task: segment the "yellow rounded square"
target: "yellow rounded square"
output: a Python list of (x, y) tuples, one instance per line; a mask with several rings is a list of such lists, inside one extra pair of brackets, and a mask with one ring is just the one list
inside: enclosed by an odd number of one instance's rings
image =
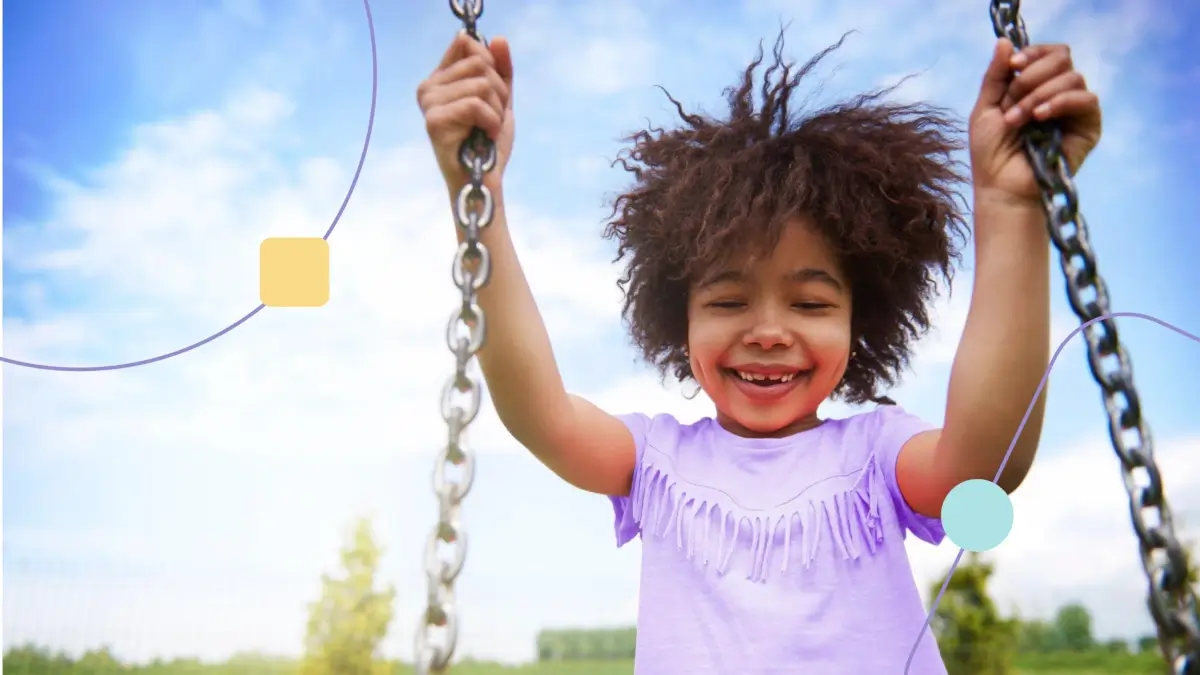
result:
[(330, 255), (327, 241), (321, 238), (268, 238), (263, 241), (260, 248), (260, 300), (264, 305), (272, 307), (320, 307), (327, 303), (330, 293)]

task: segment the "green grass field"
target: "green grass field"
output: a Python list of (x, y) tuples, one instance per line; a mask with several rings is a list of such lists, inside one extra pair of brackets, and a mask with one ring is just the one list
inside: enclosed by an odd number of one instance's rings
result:
[[(131, 675), (299, 675), (299, 665), (292, 661), (257, 659), (238, 659), (225, 664), (204, 664), (184, 661), (129, 667), (98, 668), (66, 663), (52, 665), (43, 663), (32, 667), (16, 663), (6, 658), (3, 672), (7, 675)], [(1027, 655), (1019, 658), (1014, 675), (1162, 675), (1165, 671), (1157, 654), (1117, 654), (1098, 652), (1089, 654)], [(632, 663), (627, 661), (604, 662), (568, 662), (507, 666), (489, 663), (464, 662), (455, 666), (451, 675), (633, 675)], [(411, 675), (412, 669), (403, 666), (381, 664), (374, 675)]]

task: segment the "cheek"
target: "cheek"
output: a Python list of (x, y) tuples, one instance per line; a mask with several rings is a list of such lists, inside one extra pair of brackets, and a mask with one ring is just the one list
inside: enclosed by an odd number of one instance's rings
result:
[(715, 374), (716, 364), (729, 346), (728, 330), (722, 331), (719, 322), (702, 319), (689, 322), (688, 341), (688, 350), (693, 372), (700, 381)]
[(851, 348), (851, 337), (850, 322), (848, 317), (827, 317), (826, 320), (809, 322), (803, 327), (804, 341), (808, 350), (821, 361), (835, 363), (848, 358)]
[(819, 344), (821, 351), (844, 351), (848, 352), (850, 348), (851, 336), (850, 326), (848, 321), (838, 321), (824, 326), (814, 341)]

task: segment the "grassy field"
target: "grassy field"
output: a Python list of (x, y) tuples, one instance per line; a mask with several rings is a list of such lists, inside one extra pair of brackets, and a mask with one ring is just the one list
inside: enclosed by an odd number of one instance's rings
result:
[[(1164, 669), (1161, 659), (1157, 654), (1134, 655), (1096, 653), (1098, 654), (1030, 656), (1018, 659), (1014, 675), (1163, 675)], [(533, 664), (510, 667), (493, 664), (477, 664), (465, 663), (453, 670), (453, 675), (633, 675), (632, 662), (573, 663)], [(399, 672), (408, 675), (413, 671), (402, 667)]]
[[(205, 664), (184, 661), (128, 667), (99, 668), (63, 663), (52, 665), (43, 663), (30, 667), (24, 667), (5, 658), (4, 675), (133, 675), (299, 675), (299, 665), (292, 661), (249, 658), (235, 660), (225, 664)], [(1165, 672), (1157, 654), (1112, 654), (1099, 652), (1094, 654), (1030, 655), (1019, 658), (1015, 675), (1160, 675)], [(507, 666), (495, 664), (466, 662), (455, 666), (451, 675), (632, 675), (632, 662), (569, 662)], [(410, 675), (413, 671), (405, 666), (380, 664), (375, 675)]]

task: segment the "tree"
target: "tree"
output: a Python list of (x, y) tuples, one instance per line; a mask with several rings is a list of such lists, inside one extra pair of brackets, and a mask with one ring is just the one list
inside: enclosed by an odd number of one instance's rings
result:
[[(993, 572), (992, 564), (985, 562), (976, 554), (972, 554), (956, 569), (935, 612), (931, 626), (938, 643), (949, 675), (1009, 675), (1012, 671), (1012, 660), (1016, 650), (1018, 621), (1002, 618), (987, 591), (987, 582)], [(934, 597), (941, 586), (942, 579), (933, 588)]]
[(1055, 629), (1059, 636), (1062, 648), (1068, 650), (1078, 652), (1090, 650), (1096, 646), (1092, 630), (1092, 618), (1089, 611), (1082, 605), (1077, 603), (1061, 606), (1054, 619)]
[(1158, 635), (1145, 635), (1137, 639), (1137, 651), (1140, 653), (1144, 653), (1152, 651), (1157, 651), (1159, 647)]
[(1103, 643), (1102, 647), (1106, 652), (1116, 654), (1127, 654), (1131, 652), (1129, 643), (1127, 640), (1120, 638), (1111, 638)]
[(75, 664), (79, 671), (86, 673), (99, 675), (116, 674), (125, 670), (123, 664), (114, 657), (108, 647), (86, 651)]
[(596, 629), (548, 630), (541, 631), (537, 636), (536, 647), (539, 661), (589, 661), (628, 660), (634, 658), (636, 642), (636, 628), (606, 629)]
[(1048, 653), (1061, 650), (1061, 642), (1054, 626), (1045, 621), (1039, 620), (1021, 622), (1019, 628), (1018, 651), (1025, 653)]
[(322, 591), (320, 600), (311, 604), (305, 644), (306, 649), (301, 675), (371, 675), (375, 672), (378, 647), (386, 635), (394, 613), (393, 604), (396, 591), (391, 587), (376, 589), (376, 576), (382, 551), (374, 539), (369, 520), (364, 518), (356, 521), (347, 542), (340, 555), (342, 574), (338, 576), (322, 575)]

